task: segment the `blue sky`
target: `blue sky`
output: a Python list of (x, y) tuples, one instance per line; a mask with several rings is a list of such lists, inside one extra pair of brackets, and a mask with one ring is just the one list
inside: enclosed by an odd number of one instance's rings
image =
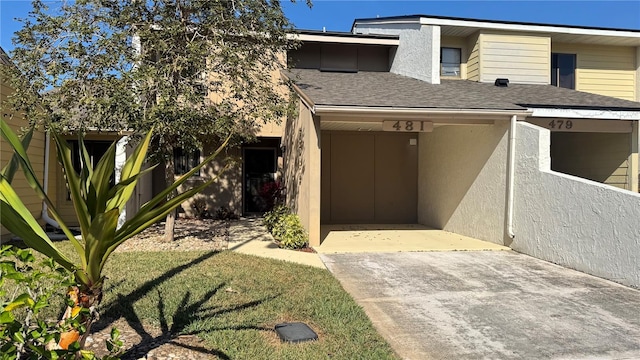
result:
[[(340, 0), (336, 1), (316, 0), (311, 10), (306, 6), (304, 0), (299, 0), (294, 5), (283, 0), (285, 12), (298, 28), (303, 29), (335, 31), (349, 31), (354, 19), (381, 16), (411, 15), (415, 14), (464, 17), (482, 19), (600, 27), (640, 30), (640, 0), (612, 1), (521, 1), (517, 0), (507, 1), (459, 1), (455, 0), (443, 1), (386, 1), (366, 0), (350, 1)], [(12, 49), (11, 40), (12, 34), (21, 26), (13, 18), (26, 17), (31, 7), (29, 0), (0, 0), (0, 45), (6, 50)]]

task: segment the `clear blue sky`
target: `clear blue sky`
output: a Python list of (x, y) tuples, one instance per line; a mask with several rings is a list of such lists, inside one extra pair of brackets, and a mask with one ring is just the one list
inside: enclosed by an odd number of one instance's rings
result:
[[(610, 1), (521, 1), (517, 0), (507, 1), (382, 1), (370, 0), (350, 1), (340, 0), (334, 1), (316, 0), (311, 10), (306, 6), (304, 0), (299, 0), (294, 5), (283, 0), (285, 13), (299, 29), (320, 30), (325, 27), (327, 31), (349, 31), (354, 19), (361, 18), (420, 14), (472, 18), (492, 20), (501, 20), (553, 24), (559, 24), (640, 30), (640, 0)], [(12, 34), (19, 28), (20, 24), (12, 20), (17, 17), (26, 17), (31, 7), (29, 0), (0, 0), (0, 45), (7, 51), (13, 48), (11, 41)]]

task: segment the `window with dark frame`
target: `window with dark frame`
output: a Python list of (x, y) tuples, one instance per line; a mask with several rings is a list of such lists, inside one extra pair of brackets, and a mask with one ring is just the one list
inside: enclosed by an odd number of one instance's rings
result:
[[(174, 170), (176, 175), (182, 175), (188, 172), (200, 163), (200, 150), (191, 151), (191, 152), (186, 151), (182, 148), (174, 148)], [(194, 175), (199, 176), (200, 174), (199, 169)]]
[(575, 89), (576, 54), (552, 53), (551, 64), (551, 85), (564, 88)]
[(460, 76), (461, 60), (461, 48), (442, 47), (441, 50), (441, 65), (440, 76), (449, 76), (458, 77)]

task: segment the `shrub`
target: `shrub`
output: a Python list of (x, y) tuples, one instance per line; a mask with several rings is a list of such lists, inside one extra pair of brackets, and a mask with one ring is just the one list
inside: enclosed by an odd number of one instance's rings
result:
[(239, 216), (234, 212), (230, 209), (223, 206), (218, 208), (215, 212), (214, 219), (219, 220), (235, 220), (239, 219)]
[(201, 198), (196, 198), (192, 201), (191, 208), (193, 209), (195, 217), (199, 219), (208, 219), (212, 217), (207, 206), (207, 202), (205, 198), (199, 197)]
[(264, 204), (264, 210), (269, 211), (273, 210), (275, 206), (278, 206), (282, 201), (285, 188), (279, 180), (270, 181), (262, 185), (259, 191), (259, 195), (262, 200)]
[[(79, 338), (86, 330), (80, 319), (88, 313), (88, 309), (74, 308), (69, 318), (60, 322), (51, 319), (52, 315), (65, 306), (65, 288), (75, 285), (72, 274), (49, 259), (38, 263), (30, 250), (17, 249), (10, 246), (6, 246), (0, 249), (0, 358), (5, 359), (27, 358), (32, 359), (99, 359), (90, 351), (80, 350)], [(106, 346), (111, 353), (102, 360), (116, 360), (122, 344), (117, 330), (112, 328), (111, 337)], [(51, 305), (57, 304), (59, 309)]]
[(302, 224), (298, 215), (289, 213), (281, 217), (279, 222), (276, 225), (273, 230), (274, 237), (280, 241), (280, 247), (291, 249), (297, 249), (305, 247), (308, 245), (308, 236)]
[(292, 212), (285, 206), (283, 205), (278, 205), (270, 211), (266, 213), (263, 218), (263, 224), (267, 229), (271, 233), (272, 233), (274, 226), (280, 221), (281, 217)]

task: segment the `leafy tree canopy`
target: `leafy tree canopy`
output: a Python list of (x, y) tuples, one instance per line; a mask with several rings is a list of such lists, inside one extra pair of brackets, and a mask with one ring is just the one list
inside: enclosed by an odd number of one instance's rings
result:
[(24, 27), (15, 34), (12, 60), (21, 76), (15, 77), (17, 94), (13, 98), (14, 106), (27, 112), (32, 120), (39, 119), (67, 130), (84, 132), (90, 129), (119, 131), (132, 129), (142, 135), (154, 124), (156, 154), (167, 156), (177, 145), (189, 149), (201, 148), (203, 139), (217, 140), (233, 133), (238, 138), (251, 137), (260, 123), (280, 119), (287, 111), (288, 100), (282, 88), (273, 85), (281, 81), (277, 70), (283, 65), (283, 52), (295, 45), (286, 35), (294, 28), (283, 13), (280, 2), (276, 0), (78, 0), (71, 2), (47, 2), (35, 0), (28, 18), (22, 20)]

